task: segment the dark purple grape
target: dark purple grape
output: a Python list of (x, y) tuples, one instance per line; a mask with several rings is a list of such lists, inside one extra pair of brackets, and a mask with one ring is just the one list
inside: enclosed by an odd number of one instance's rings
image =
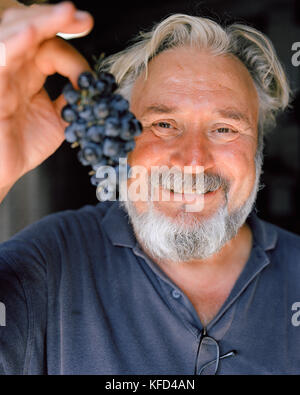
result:
[(90, 164), (95, 164), (100, 161), (100, 160), (102, 157), (102, 150), (100, 146), (99, 145), (92, 142), (87, 142), (82, 145), (81, 153), (82, 151), (82, 157), (84, 160)]
[(134, 140), (129, 140), (131, 141), (127, 141), (124, 145), (124, 148), (125, 152), (129, 153), (128, 152), (134, 149), (136, 144)]
[(110, 117), (106, 119), (105, 124), (105, 135), (109, 137), (116, 137), (119, 135), (120, 131), (120, 126), (121, 126), (119, 121), (118, 118), (114, 117)]
[(99, 79), (102, 83), (106, 84), (105, 93), (107, 93), (108, 89), (112, 94), (117, 88), (117, 86), (115, 78), (111, 73), (101, 71), (101, 72), (98, 73), (98, 81)]
[(77, 82), (80, 89), (87, 89), (92, 86), (95, 82), (95, 79), (92, 73), (88, 71), (81, 73), (78, 78), (78, 80)]
[(127, 124), (122, 125), (122, 129), (120, 133), (120, 138), (125, 141), (128, 141), (133, 139), (135, 135), (134, 130), (133, 131), (130, 125), (130, 124), (126, 123)]
[(107, 101), (102, 99), (102, 100), (96, 103), (93, 108), (94, 115), (96, 118), (97, 119), (101, 119), (106, 118), (109, 114), (109, 105)]
[(119, 164), (119, 160), (121, 156), (122, 157), (123, 156), (118, 153), (117, 155), (113, 156), (110, 157), (110, 166), (114, 166), (114, 167)]
[(76, 104), (79, 100), (81, 96), (80, 92), (74, 89), (71, 83), (68, 83), (64, 88), (62, 94), (63, 92), (64, 97), (68, 104)]
[(99, 143), (101, 142), (104, 136), (105, 131), (105, 127), (102, 125), (92, 125), (87, 131), (87, 138), (94, 142)]
[(121, 146), (121, 147), (119, 151), (119, 154), (118, 154), (120, 158), (126, 158), (128, 153), (126, 152), (124, 147), (124, 143), (122, 141)]
[(97, 171), (98, 168), (102, 166), (107, 166), (107, 158), (103, 156), (100, 160), (100, 161), (95, 164), (92, 165), (93, 170), (96, 171)]
[(118, 154), (120, 150), (121, 146), (120, 142), (113, 139), (107, 137), (107, 138), (104, 139), (103, 148), (103, 154), (108, 157), (116, 157)]
[(68, 104), (69, 105), (64, 106), (62, 110), (61, 115), (64, 120), (69, 123), (76, 121), (78, 117), (77, 113), (75, 108)]
[(122, 130), (120, 134), (121, 139), (125, 140), (126, 141), (133, 139), (133, 138), (139, 136), (142, 131), (142, 124), (136, 119), (132, 119), (128, 122), (126, 121), (122, 123)]
[(78, 119), (76, 122), (72, 123), (74, 130), (75, 133), (78, 138), (81, 139), (85, 137), (87, 132), (87, 125), (86, 121), (82, 119)]
[(100, 80), (104, 80), (108, 82), (109, 84), (113, 84), (117, 82), (116, 81), (114, 75), (108, 72), (104, 71), (100, 71), (99, 73), (98, 71), (98, 79)]
[(83, 151), (81, 150), (79, 151), (78, 151), (77, 155), (78, 159), (81, 163), (83, 166), (87, 166), (91, 165), (90, 162), (85, 159), (83, 155)]
[(115, 94), (117, 95), (114, 95), (110, 103), (111, 108), (119, 114), (121, 114), (120, 115), (129, 110), (129, 102), (120, 95), (119, 94)]
[[(117, 89), (115, 77), (111, 74), (106, 72), (100, 72), (96, 75), (88, 71), (80, 74), (78, 81), (79, 90), (74, 89), (71, 84), (66, 85), (63, 91), (65, 97), (68, 104), (62, 111), (62, 118), (71, 124), (65, 130), (66, 140), (71, 143), (78, 142), (80, 146), (78, 154), (78, 158), (83, 165), (91, 166), (95, 172), (101, 166), (115, 166), (118, 177), (120, 158), (126, 158), (129, 152), (134, 149), (135, 145), (134, 138), (140, 134), (142, 130), (142, 125), (129, 110), (129, 102), (120, 95), (113, 92)], [(91, 183), (97, 187), (97, 194), (116, 191), (116, 185), (98, 185), (101, 179), (94, 174), (91, 178)]]
[(109, 83), (107, 81), (99, 80), (97, 82), (96, 80), (95, 86), (99, 94), (99, 95), (104, 96), (111, 93), (110, 90)]
[(130, 121), (130, 126), (131, 130), (134, 134), (134, 138), (135, 137), (139, 136), (142, 132), (143, 127), (142, 126), (141, 122), (135, 118)]
[(90, 105), (85, 105), (83, 109), (79, 111), (79, 117), (83, 119), (90, 122), (95, 120), (95, 118), (92, 106)]
[(75, 143), (73, 142), (77, 141), (77, 136), (74, 129), (74, 124), (70, 124), (65, 130), (65, 133), (64, 131), (66, 141), (68, 141), (70, 143)]
[(89, 86), (88, 91), (87, 89), (88, 93), (88, 97), (91, 98), (95, 99), (95, 98), (99, 96), (100, 93), (96, 86), (96, 83), (92, 84), (94, 85)]

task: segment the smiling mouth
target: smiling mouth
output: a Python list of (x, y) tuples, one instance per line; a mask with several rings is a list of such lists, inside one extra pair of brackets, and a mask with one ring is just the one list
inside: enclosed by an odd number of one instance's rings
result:
[(160, 187), (166, 191), (168, 191), (171, 193), (179, 195), (200, 195), (200, 196), (204, 195), (211, 194), (217, 191), (220, 187), (211, 188), (207, 190), (204, 191), (204, 192), (198, 189), (193, 187), (192, 189), (182, 189), (184, 190), (178, 189), (179, 190), (172, 188), (162, 187)]
[(168, 188), (160, 187), (160, 190), (164, 193), (168, 192), (171, 201), (172, 199), (171, 198), (177, 198), (182, 201), (206, 197), (211, 197), (213, 196), (219, 191), (220, 187), (217, 188), (212, 190), (207, 190), (207, 191), (203, 193), (193, 188), (192, 190), (182, 191), (179, 192), (178, 190), (176, 191), (171, 188), (170, 189)]

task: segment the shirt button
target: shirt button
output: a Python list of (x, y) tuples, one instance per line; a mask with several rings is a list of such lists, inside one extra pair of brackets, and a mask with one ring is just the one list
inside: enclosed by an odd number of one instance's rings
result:
[(172, 297), (175, 299), (179, 299), (181, 296), (181, 294), (178, 290), (174, 289), (172, 291)]

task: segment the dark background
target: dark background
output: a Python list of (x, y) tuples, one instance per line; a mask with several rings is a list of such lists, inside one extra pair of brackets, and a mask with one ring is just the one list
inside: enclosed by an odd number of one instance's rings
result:
[[(292, 66), (291, 59), (293, 53), (291, 49), (293, 43), (300, 40), (300, 0), (233, 0), (221, 1), (217, 0), (199, 1), (166, 0), (162, 1), (101, 1), (75, 0), (74, 4), (81, 9), (90, 11), (95, 18), (95, 27), (89, 35), (83, 38), (70, 41), (93, 65), (93, 55), (98, 56), (103, 52), (108, 55), (123, 49), (140, 30), (147, 30), (163, 18), (173, 13), (181, 13), (209, 17), (221, 23), (239, 22), (249, 24), (262, 31), (270, 37), (284, 66), (295, 95), (294, 106), (278, 119), (277, 126), (268, 138), (265, 145), (265, 161), (262, 181), (265, 186), (259, 193), (256, 207), (260, 217), (294, 232), (300, 234), (300, 212), (298, 203), (300, 197), (300, 120), (298, 90), (300, 86), (300, 67)], [(95, 189), (90, 183), (87, 169), (78, 162), (75, 151), (65, 141), (56, 152), (37, 169), (27, 175), (15, 185), (8, 195), (0, 209), (1, 222), (0, 239), (4, 240), (23, 227), (49, 213), (67, 209), (75, 209), (87, 204), (97, 204)], [(66, 81), (62, 76), (54, 75), (47, 80), (46, 87), (52, 98), (57, 97)], [(60, 1), (48, 1), (48, 3), (57, 3)]]

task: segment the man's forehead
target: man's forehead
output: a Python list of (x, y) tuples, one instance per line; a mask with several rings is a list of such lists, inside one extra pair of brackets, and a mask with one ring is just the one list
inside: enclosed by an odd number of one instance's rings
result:
[(248, 82), (253, 82), (252, 78), (249, 72), (242, 62), (235, 56), (231, 54), (214, 54), (207, 50), (203, 50), (192, 47), (180, 47), (178, 48), (170, 49), (163, 52), (154, 57), (148, 64), (147, 71), (141, 76), (144, 81), (155, 79), (162, 79), (172, 83), (179, 83), (185, 77), (188, 79), (195, 80), (204, 85), (210, 79), (215, 82), (216, 87), (218, 85), (220, 76), (224, 78), (229, 78), (235, 82), (239, 82), (243, 79)]
[[(147, 76), (141, 75), (134, 85), (132, 93), (132, 101), (133, 106), (144, 107), (153, 107), (152, 103), (158, 96), (162, 105), (167, 102), (176, 101), (176, 96), (182, 101), (191, 98), (202, 100), (213, 98), (213, 100), (221, 101), (223, 97), (231, 102), (231, 106), (235, 102), (246, 108), (253, 105), (254, 112), (258, 102), (258, 98), (256, 90), (250, 74), (240, 61), (229, 56), (217, 56), (205, 53), (199, 50), (194, 52), (188, 49), (179, 48), (179, 49), (168, 51), (159, 55), (150, 62)], [(167, 107), (173, 107), (171, 103), (167, 103)]]

